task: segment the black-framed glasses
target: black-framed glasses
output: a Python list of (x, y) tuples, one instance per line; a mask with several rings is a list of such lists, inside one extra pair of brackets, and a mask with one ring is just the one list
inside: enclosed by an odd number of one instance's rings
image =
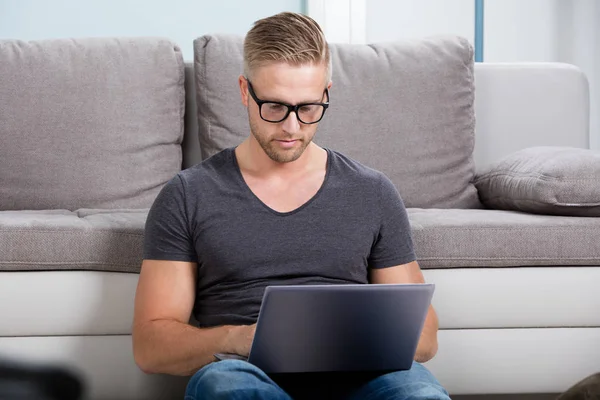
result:
[(281, 102), (260, 100), (256, 95), (253, 89), (251, 82), (247, 79), (249, 92), (252, 97), (259, 107), (259, 113), (261, 118), (265, 121), (273, 123), (278, 123), (286, 120), (291, 112), (295, 113), (298, 120), (304, 124), (311, 124), (318, 123), (323, 117), (327, 108), (329, 107), (329, 93), (327, 87), (323, 93), (327, 98), (327, 102), (323, 103), (303, 103), (295, 105), (286, 104)]

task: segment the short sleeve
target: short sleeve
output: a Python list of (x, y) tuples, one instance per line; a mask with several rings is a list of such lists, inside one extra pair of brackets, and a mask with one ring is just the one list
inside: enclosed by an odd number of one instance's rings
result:
[(190, 232), (186, 209), (185, 187), (181, 178), (178, 174), (163, 187), (150, 209), (145, 227), (144, 248), (144, 259), (198, 262)]
[(386, 176), (382, 174), (380, 180), (380, 193), (379, 198), (380, 202), (379, 206), (380, 214), (379, 232), (370, 254), (368, 262), (370, 268), (385, 268), (408, 263), (416, 260), (413, 243), (410, 225), (405, 207), (400, 195), (394, 185)]

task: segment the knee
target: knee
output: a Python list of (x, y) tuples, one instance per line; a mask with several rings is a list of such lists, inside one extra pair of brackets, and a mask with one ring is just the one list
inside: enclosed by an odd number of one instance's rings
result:
[(408, 400), (450, 400), (448, 393), (445, 389), (428, 369), (421, 364), (414, 362), (410, 370), (392, 373), (382, 376), (382, 381), (380, 382), (381, 388), (389, 393), (400, 393)]
[(226, 360), (212, 363), (204, 367), (194, 374), (188, 383), (185, 400), (210, 399), (230, 399), (233, 393), (241, 391), (247, 393), (253, 392), (276, 391), (277, 387), (263, 371), (251, 364), (240, 360)]
[(439, 383), (433, 374), (422, 364), (418, 362), (413, 362), (412, 366), (410, 370), (406, 371), (409, 376), (410, 376), (411, 380), (434, 383), (439, 385)]
[(203, 379), (207, 376), (211, 378), (218, 378), (219, 375), (237, 373), (262, 373), (262, 371), (256, 367), (254, 365), (244, 361), (230, 359), (232, 360), (225, 360), (211, 363), (205, 366), (194, 374), (191, 379)]
[[(257, 368), (246, 362), (235, 360), (223, 360), (225, 361), (214, 362), (205, 366), (195, 373), (188, 382), (186, 395), (189, 393), (200, 393), (205, 394), (217, 391), (222, 387), (224, 382), (234, 383), (230, 381), (233, 377), (237, 381), (244, 379), (247, 374), (251, 376), (255, 374), (252, 370)], [(258, 369), (257, 373), (263, 372)]]

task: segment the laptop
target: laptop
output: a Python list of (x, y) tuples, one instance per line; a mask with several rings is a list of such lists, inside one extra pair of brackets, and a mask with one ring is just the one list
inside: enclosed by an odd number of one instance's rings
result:
[[(346, 285), (304, 285), (268, 286), (265, 291), (250, 352), (247, 361), (255, 365), (266, 373), (278, 373), (392, 371), (410, 369), (435, 287), (434, 284), (350, 284)], [(247, 359), (236, 355), (216, 354), (218, 360), (230, 358)]]

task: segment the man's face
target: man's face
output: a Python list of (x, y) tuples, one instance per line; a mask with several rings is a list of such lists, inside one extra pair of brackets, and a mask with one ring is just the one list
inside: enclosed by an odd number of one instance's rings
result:
[[(295, 105), (303, 103), (322, 103), (328, 101), (324, 88), (332, 86), (326, 80), (327, 69), (325, 65), (312, 65), (294, 66), (284, 63), (272, 63), (254, 70), (250, 81), (255, 94), (258, 99), (264, 101), (271, 101)], [(305, 124), (299, 121), (295, 113), (291, 112), (285, 120), (275, 123), (268, 122), (262, 119), (259, 113), (259, 107), (255, 100), (248, 94), (248, 82), (240, 76), (240, 87), (242, 95), (242, 101), (248, 110), (250, 128), (252, 133), (251, 140), (255, 140), (272, 161), (283, 163), (296, 161), (303, 153), (314, 137), (318, 124)], [(265, 116), (267, 104), (263, 106), (263, 116)]]

